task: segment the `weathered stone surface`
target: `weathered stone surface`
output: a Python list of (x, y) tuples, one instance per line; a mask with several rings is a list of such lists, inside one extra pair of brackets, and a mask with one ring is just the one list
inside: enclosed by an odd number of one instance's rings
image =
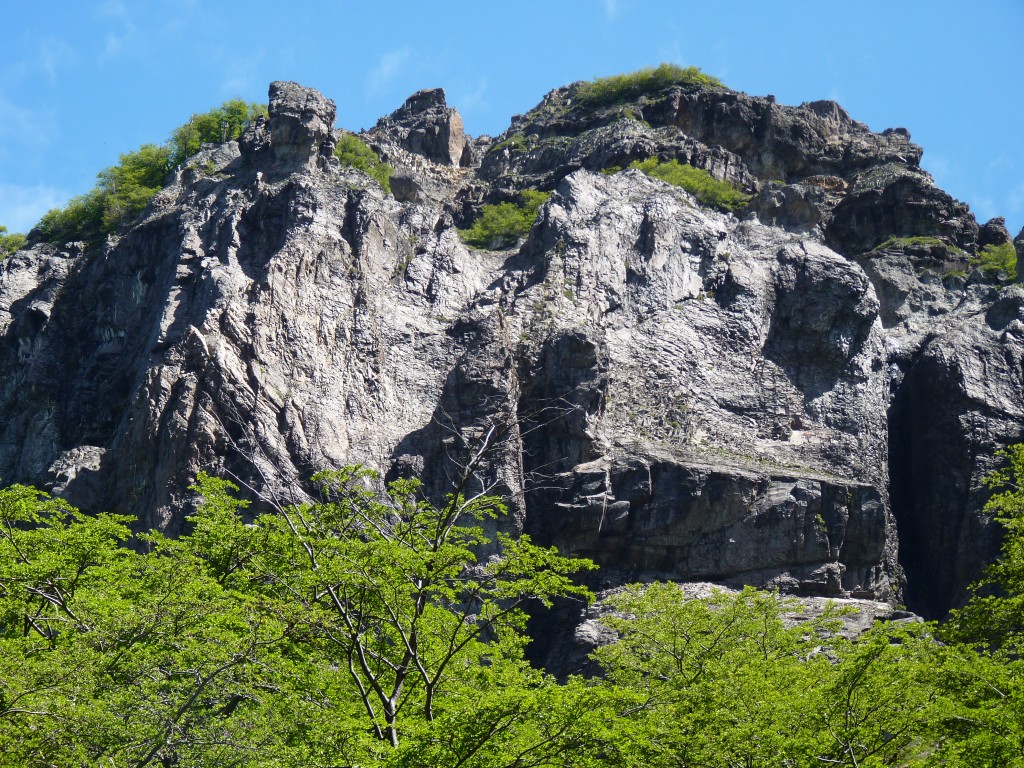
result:
[(850, 256), (869, 251), (889, 239), (922, 236), (941, 237), (951, 244), (969, 252), (977, 248), (978, 226), (966, 205), (955, 200), (934, 185), (929, 174), (916, 168), (897, 163), (887, 163), (857, 174), (853, 179), (848, 193), (836, 207), (826, 231), (826, 242), (840, 252)]
[[(361, 172), (332, 163), (334, 105), (295, 83), (273, 84), (269, 120), (257, 121), (239, 142), (204, 148), (152, 202), (135, 227), (99, 248), (35, 246), (0, 263), (0, 478), (45, 484), (83, 506), (139, 515), (139, 526), (178, 531), (194, 500), (186, 489), (199, 469), (230, 474), (252, 495), (303, 498), (306, 477), (325, 466), (364, 462), (390, 477), (416, 475), (439, 497), (471, 447), (497, 425), (501, 435), (478, 486), (508, 494), (512, 515), (502, 525), (602, 563), (595, 587), (654, 577), (776, 587), (796, 594), (902, 600), (932, 616), (955, 604), (999, 542), (981, 512), (992, 451), (1024, 434), (1024, 317), (1020, 290), (966, 274), (967, 259), (993, 235), (916, 167), (920, 152), (901, 129), (874, 135), (831, 102), (792, 107), (718, 89), (680, 88), (595, 110), (573, 103), (574, 86), (553, 92), (498, 140), (468, 141), (439, 91), (420, 92), (364, 136), (395, 169), (390, 197)], [(455, 230), (490, 200), (503, 199), (530, 185), (553, 190), (521, 248), (501, 252), (469, 250)], [(596, 171), (648, 156), (684, 160), (759, 194), (742, 218), (703, 208), (687, 193), (631, 169), (607, 176)]]
[(1014, 238), (1013, 243), (1017, 258), (1018, 266), (1018, 273), (1017, 282), (1021, 282), (1024, 281), (1024, 265), (1024, 251), (1024, 228), (1022, 228), (1021, 232)]
[(1010, 234), (1006, 227), (1004, 218), (1002, 216), (991, 219), (979, 228), (978, 241), (978, 247), (981, 248), (988, 246), (997, 246), (1012, 242)]
[(269, 88), (268, 119), (255, 121), (240, 143), (242, 153), (250, 158), (253, 163), (278, 172), (305, 172), (329, 162), (335, 147), (333, 128), (336, 116), (336, 105), (317, 91), (286, 81), (275, 81)]
[(436, 163), (455, 166), (469, 166), (473, 163), (471, 139), (465, 134), (461, 117), (457, 111), (447, 106), (443, 89), (437, 88), (417, 92), (407, 99), (403, 106), (387, 117), (381, 119), (368, 134), (372, 139), (385, 143), (394, 143), (411, 153), (423, 156)]

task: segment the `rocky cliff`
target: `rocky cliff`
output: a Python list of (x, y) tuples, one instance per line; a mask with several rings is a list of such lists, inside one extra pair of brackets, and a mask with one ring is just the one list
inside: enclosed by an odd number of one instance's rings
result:
[[(499, 138), (471, 139), (439, 89), (416, 94), (363, 136), (394, 168), (393, 195), (333, 158), (335, 104), (293, 83), (273, 83), (268, 114), (237, 142), (206, 146), (153, 201), (135, 226), (97, 248), (37, 243), (3, 262), (0, 279), (0, 478), (43, 485), (83, 507), (137, 514), (140, 526), (179, 531), (193, 501), (188, 487), (198, 469), (230, 473), (257, 496), (301, 497), (306, 479), (318, 468), (364, 462), (388, 476), (419, 475), (430, 493), (443, 494), (455, 467), (496, 427), (482, 482), (511, 498), (513, 527), (602, 564), (596, 587), (649, 577), (777, 587), (791, 593), (900, 601), (931, 617), (946, 612), (997, 549), (997, 534), (980, 512), (994, 451), (1024, 433), (1024, 289), (971, 269), (969, 258), (981, 245), (1010, 241), (999, 221), (979, 227), (967, 207), (935, 187), (905, 129), (873, 133), (831, 101), (790, 107), (721, 88), (679, 85), (599, 107), (579, 102), (578, 84), (554, 91)], [(487, 204), (510, 200), (528, 187), (552, 192), (526, 238), (502, 252), (469, 248), (458, 235)], [(633, 170), (600, 172), (651, 157), (688, 163), (745, 190), (753, 199), (738, 216), (701, 206), (689, 193)]]

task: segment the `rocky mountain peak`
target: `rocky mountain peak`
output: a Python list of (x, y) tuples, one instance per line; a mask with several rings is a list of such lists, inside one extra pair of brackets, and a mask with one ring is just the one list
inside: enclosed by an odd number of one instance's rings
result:
[[(510, 529), (600, 562), (602, 585), (652, 578), (773, 586), (792, 593), (902, 600), (932, 616), (954, 606), (997, 545), (998, 533), (980, 513), (993, 451), (1024, 434), (1024, 302), (1020, 288), (971, 265), (979, 246), (1008, 238), (998, 221), (983, 226), (918, 166), (921, 152), (902, 128), (875, 134), (831, 101), (790, 107), (712, 85), (674, 85), (612, 99), (582, 99), (579, 84), (554, 90), (496, 140), (471, 141), (440, 88), (417, 93), (362, 136), (394, 169), (391, 195), (362, 171), (333, 163), (335, 104), (314, 90), (283, 82), (271, 84), (269, 117), (253, 124), (239, 142), (204, 148), (153, 201), (134, 226), (98, 247), (39, 244), (0, 264), (0, 477), (45, 485), (87, 508), (137, 514), (141, 526), (180, 530), (193, 501), (187, 487), (201, 468), (234, 477), (255, 501), (267, 494), (301, 499), (312, 472), (328, 466), (365, 463), (387, 477), (418, 476), (428, 493), (443, 497), (454, 468), (496, 423), (505, 437), (483, 469), (482, 482), (510, 498)], [(469, 246), (459, 231), (530, 190), (544, 202), (503, 252)], [(736, 207), (721, 207), (640, 169), (675, 161), (741, 194)]]
[(265, 155), (276, 172), (309, 172), (332, 156), (335, 144), (333, 128), (337, 115), (335, 103), (317, 91), (289, 81), (274, 81), (269, 88), (268, 119), (255, 122), (241, 142), (242, 153), (250, 157), (255, 164), (267, 163), (260, 157)]
[(389, 116), (381, 118), (369, 134), (375, 140), (384, 144), (392, 143), (411, 153), (422, 156), (442, 165), (467, 166), (472, 163), (471, 139), (465, 134), (461, 117), (457, 111), (447, 106), (444, 89), (435, 88), (420, 91), (409, 97), (402, 106)]

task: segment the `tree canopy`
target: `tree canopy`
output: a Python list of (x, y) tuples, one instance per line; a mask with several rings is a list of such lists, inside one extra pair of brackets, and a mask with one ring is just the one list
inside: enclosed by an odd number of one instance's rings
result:
[(169, 150), (168, 165), (172, 168), (182, 164), (199, 150), (203, 143), (216, 143), (239, 139), (249, 123), (262, 116), (267, 116), (267, 105), (235, 99), (224, 102), (221, 106), (202, 114), (194, 115), (189, 121), (172, 131), (168, 144)]
[(1003, 554), (970, 604), (945, 627), (905, 620), (880, 623), (858, 635), (842, 631), (842, 611), (834, 606), (812, 616), (798, 600), (749, 588), (693, 598), (676, 584), (636, 584), (611, 591), (592, 617), (617, 639), (592, 652), (599, 676), (556, 680), (525, 662), (527, 608), (562, 599), (589, 600), (577, 577), (593, 564), (500, 532), (505, 509), (498, 497), (464, 495), (465, 483), (440, 506), (424, 501), (415, 479), (382, 486), (375, 474), (357, 466), (318, 474), (318, 500), (252, 516), (230, 481), (200, 474), (194, 489), (201, 500), (186, 535), (132, 534), (127, 517), (82, 514), (63, 501), (22, 485), (0, 490), (0, 766), (388, 766), (502, 768), (557, 766), (764, 768), (819, 766), (1024, 767), (1024, 668), (1020, 651), (1021, 474), (1024, 446), (1004, 452), (1008, 464), (989, 478), (996, 492), (988, 506), (1008, 531)]

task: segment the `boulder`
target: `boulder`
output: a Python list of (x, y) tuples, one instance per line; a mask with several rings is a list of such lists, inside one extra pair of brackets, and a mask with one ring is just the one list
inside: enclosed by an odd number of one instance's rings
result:
[(472, 163), (472, 142), (464, 131), (461, 117), (456, 110), (447, 106), (443, 88), (421, 90), (409, 97), (401, 107), (390, 115), (380, 119), (370, 134), (379, 141), (394, 143), (407, 151), (443, 165), (467, 166)]

